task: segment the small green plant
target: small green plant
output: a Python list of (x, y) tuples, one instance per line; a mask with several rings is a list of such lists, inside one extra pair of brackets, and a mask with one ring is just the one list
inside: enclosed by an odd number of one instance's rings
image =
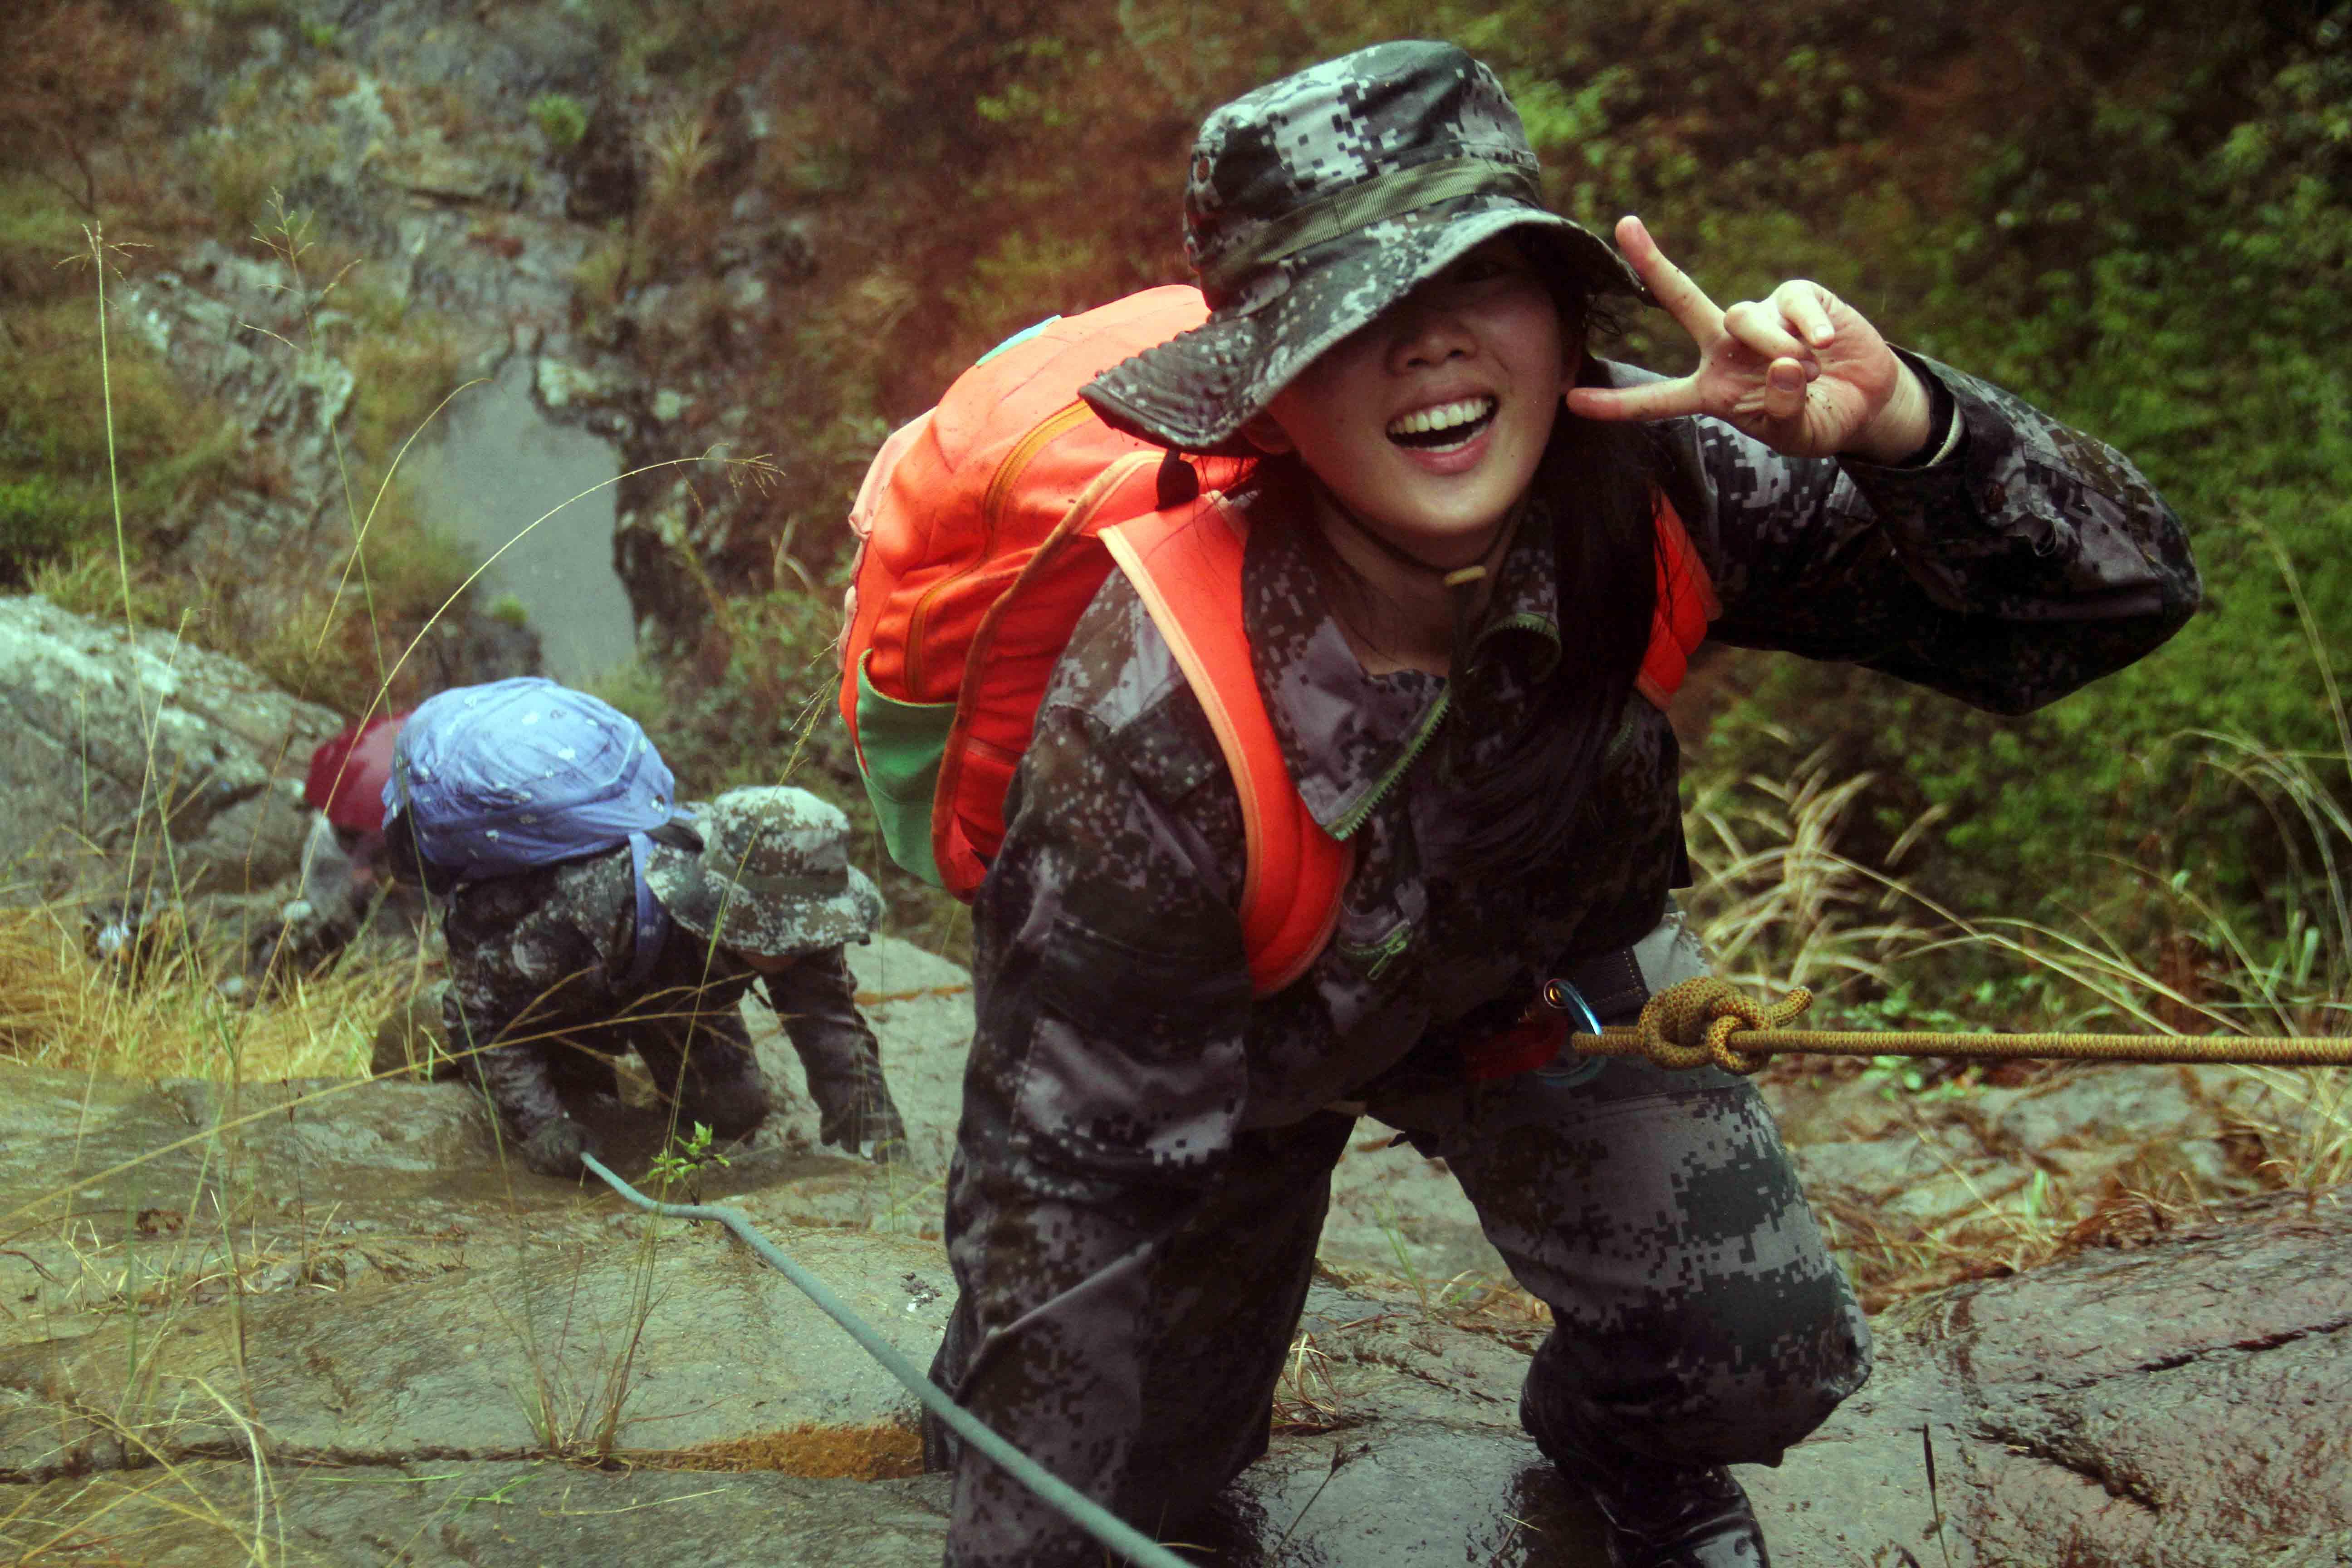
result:
[(560, 153), (570, 152), (581, 142), (586, 132), (589, 116), (586, 109), (578, 100), (567, 94), (547, 93), (534, 98), (527, 107), (527, 112), (554, 150)]
[(681, 1187), (689, 1194), (689, 1201), (699, 1202), (699, 1188), (702, 1173), (713, 1167), (725, 1168), (732, 1163), (727, 1155), (712, 1147), (713, 1133), (709, 1124), (695, 1122), (690, 1134), (673, 1132), (669, 1147), (654, 1158), (649, 1173), (666, 1194), (674, 1187)]
[(61, 608), (96, 620), (121, 620), (127, 617), (137, 626), (170, 626), (173, 611), (170, 599), (141, 581), (131, 583), (127, 599), (112, 552), (89, 545), (68, 554), (49, 558), (32, 569), (26, 580), (29, 589)]
[(519, 596), (511, 593), (502, 593), (494, 598), (488, 607), (488, 614), (494, 619), (505, 625), (520, 629), (529, 625), (529, 611)]

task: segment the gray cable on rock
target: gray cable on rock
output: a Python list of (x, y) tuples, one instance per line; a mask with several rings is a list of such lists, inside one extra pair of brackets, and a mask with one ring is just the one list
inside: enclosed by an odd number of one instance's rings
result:
[(586, 1168), (631, 1205), (661, 1216), (719, 1223), (804, 1293), (927, 1407), (968, 1442), (1104, 1545), (1148, 1568), (1191, 1568), (1183, 1560), (1130, 1526), (1044, 1468), (959, 1405), (808, 1271), (788, 1258), (732, 1207), (669, 1204), (646, 1197), (592, 1154), (582, 1154)]

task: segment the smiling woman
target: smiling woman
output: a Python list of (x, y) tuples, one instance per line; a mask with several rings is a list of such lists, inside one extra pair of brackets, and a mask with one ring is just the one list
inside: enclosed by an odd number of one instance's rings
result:
[[(1526, 489), (1548, 444), (1574, 361), (1562, 347), (1559, 312), (1543, 273), (1513, 239), (1498, 236), (1447, 267), (1376, 320), (1309, 363), (1245, 429), (1250, 440), (1270, 453), (1294, 453), (1311, 473), (1328, 477), (1318, 493), (1317, 521), (1341, 556), (1360, 572), (1379, 574), (1385, 594), (1413, 592), (1413, 566), (1443, 572), (1493, 561), (1507, 514)], [(1363, 550), (1362, 533), (1386, 549)]]
[[(1244, 807), (1202, 705), (1134, 583), (1113, 574), (1063, 650), (1005, 802), (1005, 835), (974, 904), (978, 1016), (949, 1193), (948, 1238), (961, 1295), (934, 1375), (977, 1415), (1129, 1519), (1171, 1530), (1265, 1447), (1269, 1407), (1310, 1276), (1333, 1166), (1368, 1110), (1455, 1176), (1515, 1275), (1553, 1317), (1523, 1392), (1522, 1424), (1607, 1519), (1612, 1568), (1761, 1568), (1767, 1552), (1730, 1463), (1777, 1462), (1867, 1376), (1870, 1333), (1754, 1088), (1724, 1073), (1574, 1058), (1547, 995), (1611, 1023), (1708, 963), (1672, 900), (1686, 880), (1674, 735), (1643, 668), (1656, 623), (1712, 623), (1724, 641), (1868, 665), (1996, 710), (2029, 709), (2146, 653), (2187, 619), (2200, 590), (2179, 521), (2125, 459), (1979, 380), (1890, 349), (1868, 321), (1810, 281), (1721, 310), (1629, 217), (1610, 244), (1545, 209), (1520, 122), (1492, 73), (1451, 46), (1399, 42), (1309, 68), (1218, 109), (1195, 145), (1185, 217), (1208, 320), (1111, 368), (1081, 395), (1106, 421), (1179, 453), (1256, 457), (1249, 476), (1197, 517), (1246, 536), (1235, 615), (1290, 783), (1349, 865), (1327, 946), (1286, 985), (1255, 995), (1236, 908), (1248, 874)], [(957, 1468), (951, 1564), (1076, 1564), (1094, 1553), (1032, 1499), (937, 1433), (931, 1456)], [(1625, 297), (1660, 304), (1698, 347), (1698, 369), (1675, 381), (1588, 356), (1570, 332)]]

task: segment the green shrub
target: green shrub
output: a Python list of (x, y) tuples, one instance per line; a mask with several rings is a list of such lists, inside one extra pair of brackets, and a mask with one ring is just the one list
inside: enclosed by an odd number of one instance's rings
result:
[[(90, 300), (60, 300), (0, 314), (0, 384), (10, 389), (0, 407), (0, 575), (20, 584), (39, 563), (79, 544), (112, 541), (113, 518), (107, 425), (109, 386), (101, 376), (95, 307)], [(120, 478), (127, 546), (134, 557), (173, 516), (199, 505), (232, 477), (242, 460), (244, 440), (209, 405), (176, 385), (144, 339), (117, 331), (111, 338), (112, 474)]]
[(81, 532), (85, 520), (79, 498), (69, 498), (48, 474), (36, 473), (13, 480), (0, 480), (0, 559), (20, 563), (41, 561), (58, 553)]
[[(2352, 573), (2338, 542), (2352, 521), (2341, 479), (2352, 467), (2352, 372), (2339, 348), (2352, 329), (2347, 268), (2352, 253), (2352, 62), (2316, 28), (2303, 44), (2217, 24), (2200, 59), (2158, 89), (2122, 73), (2051, 115), (2076, 121), (2072, 134), (2005, 146), (1986, 163), (1973, 205), (1939, 218), (1916, 213), (1872, 237), (1850, 232), (1861, 258), (1902, 248), (1918, 289), (1904, 326), (1929, 349), (1997, 378), (2133, 455), (2189, 521), (2210, 592), (2206, 612), (2150, 659), (2027, 719), (2000, 721), (1853, 671), (1785, 664), (1767, 675), (1731, 730), (1735, 737), (1790, 715), (1817, 712), (1845, 734), (1845, 765), (1879, 772), (1885, 784), (1874, 803), (1884, 837), (1928, 805), (1949, 813), (1942, 850), (1914, 879), (1960, 910), (2111, 920), (2147, 903), (2134, 862), (2161, 879), (2190, 868), (2208, 898), (2275, 932), (2297, 917), (2281, 871), (2291, 848), (2255, 801), (2216, 777), (2191, 730), (2247, 735), (2283, 751), (2326, 753), (2341, 748), (2326, 686), (2352, 674)], [(2214, 106), (2204, 95), (2258, 72), (2259, 91)], [(2042, 266), (2043, 253), (2072, 253), (2065, 267)]]
[(110, 548), (100, 546), (50, 557), (32, 573), (28, 584), (31, 591), (70, 612), (102, 621), (121, 621), (127, 616), (141, 626), (172, 626), (178, 621), (174, 603), (138, 574), (131, 576), (127, 605), (121, 562)]
[(560, 153), (569, 152), (579, 144), (585, 135), (589, 121), (588, 110), (578, 100), (567, 94), (547, 93), (534, 98), (527, 107), (527, 111), (554, 151)]
[(84, 216), (77, 212), (55, 188), (26, 178), (0, 179), (0, 309), (28, 305), (47, 300), (87, 294), (88, 268), (59, 264), (85, 253)]

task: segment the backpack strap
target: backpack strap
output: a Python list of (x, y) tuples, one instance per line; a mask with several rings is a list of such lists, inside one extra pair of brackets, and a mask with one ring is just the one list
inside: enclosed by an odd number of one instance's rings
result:
[(646, 874), (652, 842), (646, 832), (633, 832), (628, 838), (635, 888), (635, 915), (632, 959), (625, 979), (631, 988), (641, 984), (649, 975), (666, 941), (671, 922), (663, 906), (651, 889)]
[(1352, 864), (1352, 847), (1332, 837), (1311, 816), (1291, 779), (1255, 674), (1240, 613), (1246, 524), (1213, 493), (1195, 504), (1171, 508), (1103, 530), (1099, 537), (1135, 586), (1209, 719), (1234, 780), (1243, 809), (1246, 851), (1244, 880), (1239, 909), (1254, 995), (1277, 993), (1305, 973), (1336, 930), (1344, 884)]

